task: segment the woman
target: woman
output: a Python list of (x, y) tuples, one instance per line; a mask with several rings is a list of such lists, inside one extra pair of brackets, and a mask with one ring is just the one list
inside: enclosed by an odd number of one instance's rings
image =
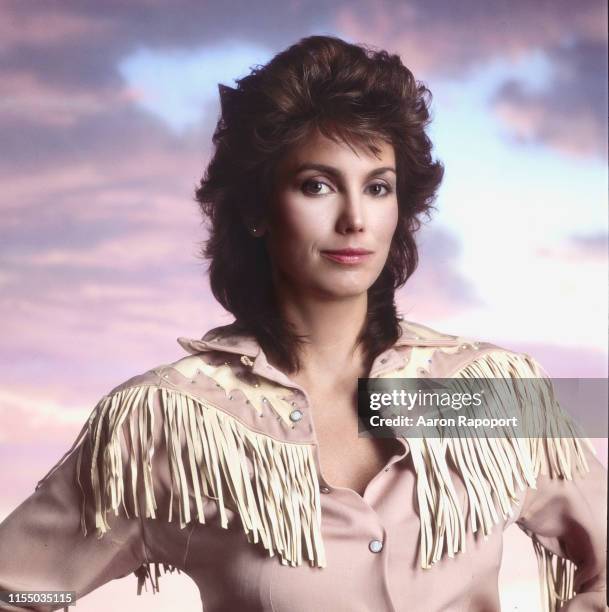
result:
[[(443, 173), (427, 135), (429, 92), (394, 55), (367, 50), (332, 37), (305, 38), (238, 82), (236, 90), (220, 86), (222, 113), (214, 136), (215, 152), (196, 195), (210, 228), (204, 254), (210, 261), (210, 284), (215, 297), (235, 318), (235, 323), (210, 330), (201, 340), (178, 339), (189, 355), (124, 381), (99, 401), (72, 448), (39, 483), (35, 492), (0, 525), (0, 590), (68, 589), (80, 597), (110, 580), (136, 571), (139, 593), (147, 577), (158, 590), (159, 565), (188, 573), (199, 586), (204, 612), (243, 610), (305, 611), (499, 610), (497, 584), (503, 529), (514, 521), (532, 537), (539, 560), (547, 609), (603, 610), (605, 497), (603, 468), (577, 436), (498, 441), (403, 437), (358, 437), (357, 378), (446, 377), (536, 377), (543, 381), (544, 410), (551, 423), (575, 431), (556, 403), (544, 372), (533, 358), (491, 344), (444, 333), (398, 317), (393, 296), (414, 271), (418, 260), (414, 237), (422, 215), (429, 212)], [(535, 405), (519, 399), (519, 410), (533, 412)]]

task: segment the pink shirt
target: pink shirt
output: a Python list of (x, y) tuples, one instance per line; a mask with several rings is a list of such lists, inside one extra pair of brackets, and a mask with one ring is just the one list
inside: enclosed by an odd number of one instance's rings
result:
[[(349, 488), (333, 487), (322, 475), (307, 392), (270, 365), (253, 337), (238, 335), (227, 326), (209, 331), (202, 340), (178, 339), (189, 355), (171, 364), (163, 364), (124, 382), (100, 400), (70, 451), (41, 481), (36, 490), (0, 524), (0, 590), (74, 590), (79, 598), (110, 580), (136, 571), (139, 589), (161, 569), (185, 571), (199, 587), (204, 612), (244, 610), (275, 612), (454, 611), (486, 612), (499, 611), (498, 580), (504, 528), (515, 522), (532, 537), (543, 566), (550, 562), (573, 571), (574, 585), (565, 585), (570, 611), (604, 609), (606, 510), (606, 472), (585, 444), (572, 446), (567, 463), (549, 463), (520, 488), (514, 485), (513, 473), (483, 477), (447, 462), (444, 477), (428, 466), (429, 455), (414, 440), (396, 438), (395, 453), (360, 495)], [(469, 367), (531, 367), (530, 376), (538, 374), (535, 361), (491, 344), (444, 334), (413, 322), (402, 322), (403, 335), (396, 344), (375, 359), (369, 376), (453, 376)], [(141, 516), (135, 517), (131, 484), (135, 481)], [(62, 607), (37, 606), (29, 610), (50, 610)], [(1, 610), (24, 610), (0, 603)], [(455, 492), (441, 490), (450, 481)]]

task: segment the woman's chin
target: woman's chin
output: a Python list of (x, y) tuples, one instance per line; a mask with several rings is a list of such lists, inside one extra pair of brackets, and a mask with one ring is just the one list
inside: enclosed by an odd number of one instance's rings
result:
[(348, 279), (340, 279), (334, 280), (326, 281), (317, 285), (318, 290), (328, 296), (337, 299), (353, 298), (361, 295), (365, 295), (372, 284), (372, 282), (368, 282), (369, 279), (351, 279), (350, 283)]

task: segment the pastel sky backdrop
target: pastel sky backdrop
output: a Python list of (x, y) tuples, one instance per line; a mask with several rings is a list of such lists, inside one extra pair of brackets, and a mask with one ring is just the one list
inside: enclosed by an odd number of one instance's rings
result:
[[(200, 337), (208, 328), (232, 320), (212, 299), (198, 249), (205, 237), (192, 193), (210, 155), (211, 135), (219, 112), (217, 84), (228, 84), (306, 35), (329, 34), (393, 51), (433, 91), (431, 138), (446, 170), (433, 219), (420, 232), (421, 264), (398, 298), (403, 315), (444, 331), (474, 336), (532, 354), (556, 377), (607, 377), (607, 7), (605, 1), (525, 0), (393, 0), (197, 2), (155, 0), (35, 2), (4, 1), (0, 5), (0, 130), (1, 136), (0, 317), (2, 324), (0, 396), (0, 520), (15, 508), (72, 442), (98, 399), (120, 381), (184, 354), (175, 340), (178, 336)], [(163, 576), (160, 594), (135, 597), (135, 576), (113, 581), (77, 604), (81, 612), (106, 610), (108, 598), (127, 596), (130, 610), (200, 610), (196, 588), (187, 576)], [(514, 527), (506, 541), (501, 591), (504, 610), (537, 609), (536, 567), (526, 538)], [(595, 440), (604, 457), (607, 440)]]

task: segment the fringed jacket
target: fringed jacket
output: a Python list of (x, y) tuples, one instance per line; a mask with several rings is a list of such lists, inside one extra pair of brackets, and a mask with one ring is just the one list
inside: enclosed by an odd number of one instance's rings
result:
[[(177, 339), (188, 355), (128, 379), (100, 399), (71, 448), (37, 485), (35, 491), (0, 524), (0, 590), (71, 590), (79, 598), (112, 579), (136, 573), (138, 595), (149, 579), (153, 593), (158, 590), (160, 570), (186, 572), (199, 587), (204, 611), (330, 612), (449, 611), (491, 612), (499, 610), (498, 582), (503, 530), (514, 522), (531, 537), (540, 567), (542, 600), (546, 609), (576, 611), (604, 609), (606, 497), (605, 473), (587, 441), (580, 437), (500, 439), (398, 438), (400, 450), (369, 483), (363, 496), (351, 489), (332, 486), (321, 473), (316, 435), (307, 392), (270, 364), (255, 338), (238, 334), (230, 324), (210, 330), (202, 339)], [(543, 381), (537, 399), (551, 422), (572, 426), (553, 394), (552, 383), (533, 357), (465, 337), (444, 334), (414, 322), (402, 321), (402, 338), (375, 359), (368, 377), (535, 377)], [(525, 398), (516, 398), (523, 413), (530, 409)], [(0, 603), (1, 610), (22, 610)], [(32, 610), (59, 609), (41, 605)]]

